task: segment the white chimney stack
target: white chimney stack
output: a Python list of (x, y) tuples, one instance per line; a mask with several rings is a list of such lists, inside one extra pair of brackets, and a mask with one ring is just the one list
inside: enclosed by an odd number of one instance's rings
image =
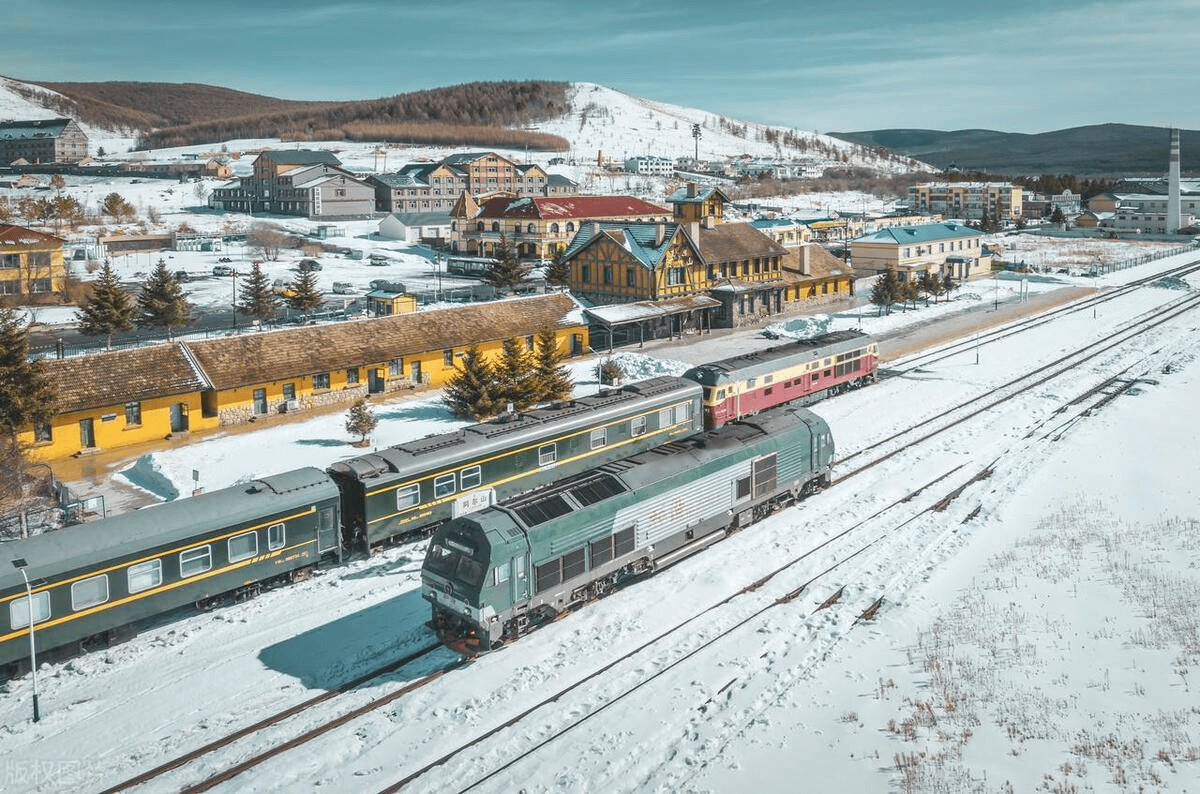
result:
[(1180, 134), (1178, 128), (1171, 129), (1168, 183), (1168, 205), (1166, 219), (1166, 234), (1177, 234), (1182, 225), (1181, 214)]

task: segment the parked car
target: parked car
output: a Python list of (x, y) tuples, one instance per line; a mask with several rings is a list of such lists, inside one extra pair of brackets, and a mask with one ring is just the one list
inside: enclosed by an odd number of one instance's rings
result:
[(181, 283), (191, 281), (191, 276), (187, 271), (183, 270), (179, 270), (174, 273), (174, 277), (176, 281)]
[(386, 265), (389, 263), (389, 257), (383, 254), (377, 253), (372, 253), (369, 258), (370, 264), (375, 266)]
[(218, 265), (213, 268), (213, 276), (231, 276), (235, 274), (235, 269), (227, 265)]
[(232, 263), (233, 260), (229, 257), (220, 257), (217, 261), (220, 263)]
[(400, 294), (406, 291), (404, 283), (393, 281), (386, 279), (376, 279), (371, 281), (369, 285), (372, 290), (378, 290)]
[(338, 294), (352, 294), (355, 292), (352, 284), (348, 282), (334, 282), (332, 288), (333, 293)]
[(299, 262), (298, 268), (300, 272), (307, 272), (311, 271), (314, 272), (322, 270), (322, 266), (318, 261), (311, 259), (304, 259)]

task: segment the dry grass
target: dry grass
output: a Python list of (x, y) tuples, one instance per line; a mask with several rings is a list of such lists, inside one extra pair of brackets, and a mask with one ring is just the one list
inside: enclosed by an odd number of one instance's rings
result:
[[(986, 769), (973, 769), (964, 748), (985, 735), (989, 745), (1008, 745), (1008, 754), (1027, 766), (1058, 756), (1052, 767), (1041, 774), (1038, 790), (1064, 793), (1115, 786), (1122, 790), (1156, 790), (1200, 774), (1200, 747), (1192, 737), (1200, 735), (1200, 704), (1164, 712), (1156, 703), (1189, 701), (1200, 656), (1200, 575), (1196, 574), (1200, 521), (1170, 518), (1144, 524), (1125, 524), (1114, 519), (1100, 501), (1075, 499), (1044, 521), (1026, 540), (993, 555), (986, 570), (941, 618), (919, 633), (907, 656), (921, 686), (907, 694), (891, 680), (881, 681), (875, 695), (881, 701), (897, 694), (898, 712), (886, 723), (886, 733), (903, 746), (892, 755), (898, 787), (905, 792), (989, 791)], [(1115, 603), (1137, 616), (1131, 630), (1128, 612), (1116, 615), (1095, 614), (1102, 605)], [(1171, 676), (1154, 676), (1150, 660), (1166, 657)], [(1088, 712), (1087, 727), (1064, 717), (1082, 709)]]

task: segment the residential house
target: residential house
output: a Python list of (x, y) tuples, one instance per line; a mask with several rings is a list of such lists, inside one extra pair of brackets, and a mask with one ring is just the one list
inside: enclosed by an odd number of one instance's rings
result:
[(804, 245), (811, 237), (811, 231), (809, 227), (798, 220), (787, 218), (759, 218), (751, 221), (750, 225), (762, 232), (786, 248), (798, 248)]
[(949, 274), (952, 279), (961, 282), (990, 273), (992, 259), (981, 250), (983, 232), (968, 226), (952, 222), (933, 224), (891, 227), (854, 239), (851, 243), (852, 258), (855, 272), (864, 275), (875, 275), (891, 269), (895, 271), (901, 280), (918, 279), (927, 272), (940, 277)]
[(375, 196), (373, 187), (342, 168), (337, 157), (326, 150), (279, 150), (262, 152), (255, 160), (253, 175), (239, 179), (237, 185), (218, 188), (209, 195), (208, 204), (212, 209), (290, 215), (314, 218), (346, 217), (372, 215), (375, 208)]
[(28, 295), (60, 292), (64, 286), (66, 275), (63, 251), (64, 239), (53, 235), (19, 226), (0, 224), (0, 295)]
[(985, 215), (1002, 223), (1015, 221), (1023, 213), (1023, 187), (1007, 182), (927, 182), (908, 187), (908, 205), (911, 210), (922, 213), (939, 213), (947, 217), (969, 220), (981, 220)]
[(383, 218), (378, 225), (378, 235), (386, 239), (402, 240), (412, 243), (426, 242), (432, 244), (442, 244), (450, 238), (451, 220), (449, 214), (444, 212), (414, 213), (393, 212)]
[(66, 118), (0, 121), (0, 164), (7, 165), (23, 159), (25, 164), (70, 163), (78, 162), (88, 156), (88, 140), (86, 134), (74, 120)]
[(19, 440), (28, 446), (32, 458), (45, 461), (106, 449), (113, 449), (161, 439), (178, 433), (218, 427), (217, 417), (202, 415), (200, 394), (210, 386), (182, 342), (150, 347), (106, 352), (86, 356), (46, 361), (47, 369), (57, 388), (57, 414), (50, 422), (27, 428), (19, 434)]
[(491, 256), (502, 236), (517, 250), (518, 257), (534, 259), (552, 259), (566, 248), (585, 221), (625, 221), (646, 222), (667, 221), (671, 213), (666, 208), (628, 196), (494, 197), (478, 202), (465, 192), (451, 213), (451, 247), (456, 252), (474, 256)]
[(636, 156), (625, 159), (624, 168), (626, 172), (642, 175), (669, 176), (674, 175), (674, 162), (666, 158), (654, 156)]
[(450, 213), (463, 192), (476, 197), (496, 193), (518, 196), (574, 195), (578, 185), (565, 177), (549, 174), (538, 164), (521, 164), (493, 152), (455, 154), (435, 162), (407, 164), (394, 173), (370, 176), (366, 180), (374, 187), (377, 210), (391, 213)]
[(488, 360), (498, 361), (504, 339), (519, 338), (531, 346), (537, 333), (552, 328), (563, 354), (576, 355), (588, 349), (587, 327), (578, 302), (563, 292), (333, 324), (309, 326), (200, 341), (173, 343), (46, 362), (59, 390), (59, 415), (49, 424), (23, 428), (19, 436), (37, 460), (51, 460), (96, 449), (114, 449), (185, 432), (268, 419), (275, 415), (348, 402), (365, 396), (421, 386), (440, 387), (455, 373), (455, 364), (469, 346), (476, 345)]

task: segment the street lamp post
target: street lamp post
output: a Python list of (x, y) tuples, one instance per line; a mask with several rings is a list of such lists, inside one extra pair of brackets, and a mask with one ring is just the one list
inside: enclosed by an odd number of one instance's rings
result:
[(27, 563), (24, 557), (12, 560), (13, 565), (20, 571), (24, 581), (27, 594), (27, 606), (31, 668), (33, 695), (32, 693), (33, 722), (37, 723), (40, 719), (37, 682), (37, 670), (34, 625), (35, 623), (31, 584), (25, 570)]
[(435, 267), (437, 276), (438, 288), (438, 302), (442, 302), (442, 292), (443, 288), (442, 279), (442, 254), (438, 252), (435, 256)]
[(238, 276), (238, 272), (236, 270), (232, 270), (230, 274), (231, 276), (232, 298), (232, 303), (233, 321), (235, 333), (238, 332), (237, 305), (236, 301), (237, 297), (236, 280)]

